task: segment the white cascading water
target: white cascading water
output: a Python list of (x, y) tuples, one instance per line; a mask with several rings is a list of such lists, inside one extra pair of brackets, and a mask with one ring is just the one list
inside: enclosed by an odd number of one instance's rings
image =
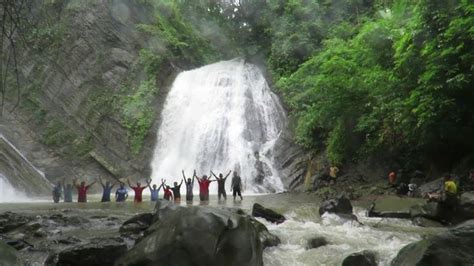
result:
[(0, 173), (0, 203), (9, 202), (26, 202), (30, 200), (27, 197), (24, 193), (17, 190), (9, 183), (7, 179), (4, 175)]
[[(273, 144), (286, 124), (286, 117), (276, 95), (272, 93), (261, 71), (254, 65), (246, 63), (241, 58), (209, 65), (193, 70), (179, 73), (167, 97), (162, 114), (162, 120), (157, 138), (157, 143), (152, 164), (152, 178), (157, 184), (163, 177), (169, 183), (181, 180), (181, 170), (184, 169), (188, 177), (192, 176), (193, 169), (196, 169), (198, 176), (209, 175), (209, 171), (226, 173), (230, 170), (238, 172), (247, 191), (261, 192), (270, 191), (283, 191), (283, 185), (272, 164), (272, 152)], [(259, 160), (265, 165), (266, 174), (259, 184), (254, 181), (258, 173), (256, 166)]]

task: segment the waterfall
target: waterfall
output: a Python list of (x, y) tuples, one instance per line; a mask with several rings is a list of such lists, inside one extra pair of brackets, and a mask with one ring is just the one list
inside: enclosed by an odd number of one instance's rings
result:
[[(221, 172), (225, 174), (230, 170), (237, 171), (241, 177), (246, 191), (261, 192), (283, 191), (283, 185), (277, 172), (273, 166), (272, 152), (273, 144), (287, 123), (285, 113), (276, 95), (272, 93), (261, 71), (254, 65), (246, 63), (240, 59), (223, 61), (179, 74), (174, 82), (165, 102), (152, 163), (152, 178), (157, 183), (164, 177), (168, 183), (181, 180), (181, 170), (184, 169), (187, 177), (191, 177), (194, 168), (199, 176), (208, 175), (211, 169), (217, 174)], [(230, 178), (225, 186), (230, 187)]]
[(0, 203), (5, 202), (25, 202), (30, 201), (24, 193), (15, 189), (8, 181), (8, 180), (4, 175), (0, 173)]

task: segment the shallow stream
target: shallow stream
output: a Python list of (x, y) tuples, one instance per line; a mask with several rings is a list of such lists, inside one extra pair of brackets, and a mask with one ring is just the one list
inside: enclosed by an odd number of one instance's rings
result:
[[(370, 218), (365, 217), (365, 202), (355, 202), (355, 213), (363, 226), (355, 222), (342, 219), (335, 215), (324, 214), (321, 218), (318, 213), (319, 201), (314, 195), (305, 193), (297, 194), (273, 194), (245, 197), (242, 202), (229, 199), (225, 202), (218, 203), (217, 198), (211, 194), (210, 205), (241, 208), (250, 213), (253, 203), (257, 202), (266, 207), (271, 208), (285, 215), (289, 219), (280, 225), (272, 224), (262, 219), (258, 220), (266, 225), (268, 229), (282, 240), (282, 244), (276, 247), (268, 248), (264, 251), (264, 265), (340, 265), (345, 257), (352, 253), (364, 250), (372, 250), (377, 252), (379, 257), (379, 265), (388, 265), (402, 247), (407, 244), (419, 240), (424, 236), (438, 232), (444, 229), (434, 228), (423, 228), (412, 225), (410, 220)], [(118, 234), (119, 223), (115, 226), (107, 227), (100, 224), (109, 221), (111, 217), (115, 217), (119, 220), (124, 220), (137, 213), (153, 211), (154, 204), (150, 202), (144, 202), (137, 205), (130, 201), (124, 204), (110, 203), (99, 203), (99, 195), (92, 195), (88, 204), (66, 203), (57, 204), (41, 201), (26, 203), (0, 203), (0, 212), (11, 211), (23, 213), (46, 214), (57, 211), (88, 218), (94, 221), (88, 230), (75, 230), (71, 231), (62, 229), (64, 234), (71, 235), (79, 235), (86, 238), (90, 235), (96, 237), (101, 232), (106, 235)], [(306, 249), (307, 241), (314, 237), (324, 237), (330, 244), (314, 249)], [(400, 200), (394, 199), (399, 205)], [(198, 205), (197, 200), (193, 205)]]

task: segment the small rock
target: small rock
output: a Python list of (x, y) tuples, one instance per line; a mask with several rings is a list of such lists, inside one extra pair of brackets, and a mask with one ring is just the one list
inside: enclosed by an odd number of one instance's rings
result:
[(366, 250), (356, 253), (354, 253), (345, 258), (343, 262), (342, 261), (342, 266), (377, 266), (377, 258), (376, 253), (375, 253), (371, 251)]
[(423, 227), (444, 227), (442, 226), (444, 225), (437, 221), (422, 217), (415, 217), (412, 219), (412, 223), (415, 225)]
[(266, 208), (261, 205), (257, 203), (256, 202), (253, 206), (252, 211), (252, 216), (256, 217), (260, 217), (265, 219), (270, 222), (278, 224), (283, 223), (286, 219), (284, 216), (270, 209)]
[(75, 244), (81, 242), (81, 240), (80, 239), (73, 236), (69, 236), (69, 237), (62, 238), (57, 240), (58, 243), (61, 244), (68, 245)]
[(30, 217), (15, 213), (11, 212), (6, 212), (0, 215), (0, 233), (6, 233), (22, 226), (28, 223), (33, 219)]
[(33, 236), (39, 238), (43, 238), (47, 236), (47, 234), (44, 230), (40, 229), (36, 231), (33, 234)]
[(314, 237), (316, 238), (309, 239), (307, 244), (306, 249), (312, 249), (327, 245), (328, 244), (327, 240), (323, 237)]
[(150, 213), (143, 213), (134, 216), (123, 223), (123, 225), (119, 228), (120, 233), (124, 233), (137, 234), (141, 232), (146, 230), (151, 224), (153, 221), (153, 215)]
[(82, 244), (63, 250), (56, 254), (49, 256), (45, 264), (48, 265), (113, 265), (116, 260), (128, 250), (123, 240), (116, 238), (107, 238), (105, 239), (93, 239), (88, 243)]

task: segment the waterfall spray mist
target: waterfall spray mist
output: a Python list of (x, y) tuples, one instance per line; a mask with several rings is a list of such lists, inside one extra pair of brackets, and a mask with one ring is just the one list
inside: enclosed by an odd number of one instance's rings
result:
[(208, 174), (212, 169), (216, 174), (220, 172), (225, 173), (230, 170), (237, 171), (242, 178), (245, 188), (254, 192), (281, 191), (283, 186), (277, 171), (273, 168), (272, 152), (273, 144), (286, 124), (286, 116), (276, 96), (272, 93), (261, 72), (255, 65), (245, 63), (242, 59), (228, 61), (223, 61), (179, 74), (174, 83), (167, 97), (164, 108), (152, 165), (152, 178), (156, 183), (163, 178), (167, 179), (168, 183), (181, 180), (181, 170), (184, 169), (188, 177), (192, 177), (192, 173), (195, 168), (198, 175)]

